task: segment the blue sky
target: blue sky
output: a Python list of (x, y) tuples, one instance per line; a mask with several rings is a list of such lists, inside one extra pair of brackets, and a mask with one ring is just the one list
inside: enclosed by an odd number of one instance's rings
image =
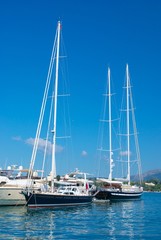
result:
[(125, 67), (128, 62), (133, 86), (133, 93), (135, 100), (137, 126), (138, 130), (143, 172), (161, 167), (161, 100), (160, 96), (161, 76), (161, 2), (149, 0), (123, 0), (101, 0), (97, 1), (67, 0), (27, 0), (1, 0), (0, 5), (0, 80), (1, 84), (0, 91), (0, 166), (4, 167), (10, 164), (21, 164), (25, 167), (29, 166), (32, 148), (28, 140), (35, 137), (36, 128), (45, 84), (56, 27), (58, 19), (62, 21), (63, 37), (67, 53), (70, 88), (70, 105), (73, 148), (73, 156), (69, 169), (65, 169), (64, 164), (59, 162), (57, 172), (61, 174), (77, 167), (81, 170), (95, 174), (97, 170), (97, 146), (98, 130), (102, 101), (102, 93), (104, 93), (107, 76), (107, 68), (110, 67), (112, 79), (119, 99), (121, 94), (125, 76)]

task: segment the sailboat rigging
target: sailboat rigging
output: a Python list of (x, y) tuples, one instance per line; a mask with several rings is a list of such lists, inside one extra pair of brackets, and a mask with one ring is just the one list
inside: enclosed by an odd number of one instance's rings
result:
[[(113, 174), (114, 160), (113, 162), (112, 139), (112, 129), (111, 124), (112, 120), (111, 99), (111, 92), (110, 73), (110, 69), (108, 69), (108, 91), (109, 106), (108, 104), (109, 110), (108, 108), (109, 114), (109, 154), (109, 175), (108, 179), (106, 179), (98, 178), (97, 182), (101, 182), (105, 184), (106, 188), (102, 188), (96, 195), (97, 200), (98, 199), (123, 200), (127, 200), (136, 199), (140, 198), (143, 192), (143, 188), (135, 185), (131, 186), (131, 151), (130, 138), (132, 133), (130, 131), (130, 122), (131, 118), (133, 121), (132, 125), (134, 133), (133, 132), (134, 137), (134, 141), (136, 149), (136, 154), (138, 166), (139, 175), (142, 176), (141, 175), (140, 152), (139, 151), (138, 141), (136, 129), (136, 125), (134, 111), (130, 81), (128, 65), (126, 65), (126, 87), (125, 85), (126, 91), (126, 109), (124, 109), (124, 112), (126, 112), (126, 133), (120, 135), (124, 135), (127, 139), (127, 144), (124, 152), (127, 158), (128, 159), (123, 162), (127, 163), (127, 176), (122, 178), (114, 178)], [(132, 115), (132, 117), (130, 117), (130, 112)]]
[[(57, 112), (58, 89), (59, 77), (59, 63), (60, 53), (59, 55), (60, 47), (61, 24), (59, 20), (57, 27), (55, 39), (50, 62), (49, 68), (43, 100), (36, 134), (35, 143), (32, 154), (30, 166), (30, 172), (32, 172), (34, 166), (39, 139), (40, 134), (42, 125), (46, 103), (48, 97), (49, 87), (53, 69), (55, 63), (55, 83), (54, 88), (51, 99), (52, 99), (51, 109), (54, 113), (52, 131), (53, 136), (52, 141), (52, 155), (51, 178), (51, 188), (44, 188), (37, 191), (33, 191), (29, 188), (22, 192), (26, 199), (26, 205), (30, 208), (40, 208), (66, 206), (88, 204), (92, 202), (93, 197), (87, 187), (87, 180), (85, 172), (84, 175), (84, 185), (83, 189), (78, 186), (68, 186), (62, 189), (56, 189), (54, 185), (55, 180), (56, 176), (56, 161), (55, 156), (56, 150), (57, 128), (57, 123), (58, 119)], [(51, 116), (48, 117), (51, 118)]]

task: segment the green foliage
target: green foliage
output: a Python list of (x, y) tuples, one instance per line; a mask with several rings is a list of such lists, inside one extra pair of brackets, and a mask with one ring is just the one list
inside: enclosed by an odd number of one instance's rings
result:
[(57, 175), (56, 177), (57, 181), (60, 181), (60, 175)]
[[(157, 179), (150, 179), (152, 180), (144, 181), (143, 183), (143, 187), (144, 191), (157, 191), (158, 192), (159, 191), (160, 193), (161, 189), (161, 180)], [(156, 184), (154, 186), (146, 185), (146, 183), (151, 183)]]

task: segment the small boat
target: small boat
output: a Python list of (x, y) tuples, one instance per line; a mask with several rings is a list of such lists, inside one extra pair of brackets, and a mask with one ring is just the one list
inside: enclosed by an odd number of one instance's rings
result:
[[(2, 170), (1, 168), (0, 173), (0, 206), (16, 206), (25, 205), (26, 203), (25, 197), (21, 194), (22, 190), (26, 187), (27, 187), (29, 183), (28, 178), (28, 169), (24, 169), (22, 166), (12, 165), (13, 166), (8, 166), (7, 169)], [(44, 184), (44, 180), (39, 177), (38, 178), (38, 173), (36, 170), (32, 175), (33, 189), (40, 189)]]
[[(26, 199), (26, 204), (28, 208), (46, 208), (59, 207), (81, 205), (88, 204), (92, 203), (93, 196), (89, 190), (88, 185), (88, 181), (85, 173), (83, 180), (83, 187), (75, 186), (66, 186), (58, 188), (55, 187), (56, 171), (56, 141), (58, 137), (56, 133), (57, 133), (57, 108), (58, 92), (59, 72), (60, 46), (61, 28), (61, 24), (59, 20), (57, 27), (55, 39), (50, 63), (49, 68), (47, 80), (41, 110), (38, 125), (37, 132), (35, 140), (35, 145), (33, 148), (33, 153), (31, 158), (30, 169), (31, 173), (35, 162), (36, 150), (38, 144), (38, 140), (40, 136), (42, 121), (43, 121), (44, 113), (45, 108), (47, 99), (51, 98), (51, 110), (53, 110), (53, 122), (51, 131), (52, 135), (52, 144), (51, 142), (52, 150), (51, 183), (51, 187), (45, 190), (32, 191), (32, 189), (28, 188), (22, 192)], [(49, 88), (52, 77), (53, 65), (55, 70), (55, 83), (54, 89), (51, 95), (49, 97)], [(51, 119), (51, 111), (49, 114), (49, 119)]]
[[(137, 136), (135, 119), (133, 102), (132, 98), (132, 94), (129, 75), (128, 64), (126, 67), (126, 82), (125, 86), (126, 92), (126, 106), (123, 110), (126, 115), (126, 129), (124, 133), (119, 135), (126, 137), (126, 145), (125, 149), (120, 151), (122, 166), (118, 169), (122, 170), (124, 164), (127, 170), (127, 177), (114, 178), (113, 173), (113, 169), (116, 163), (113, 159), (114, 150), (112, 144), (113, 144), (112, 137), (112, 126), (113, 118), (112, 120), (111, 97), (112, 96), (111, 92), (110, 73), (110, 69), (108, 69), (108, 94), (105, 95), (109, 97), (109, 120), (105, 120), (109, 125), (109, 166), (110, 164), (109, 171), (109, 178), (98, 178), (97, 181), (99, 183), (103, 186), (96, 195), (96, 199), (110, 199), (110, 201), (131, 200), (139, 199), (143, 193), (143, 189), (141, 186), (141, 172), (140, 155)], [(131, 162), (135, 162), (138, 168), (137, 173), (140, 177), (140, 185), (131, 185)], [(135, 144), (136, 155), (136, 159), (132, 161), (131, 156), (134, 150), (134, 142), (136, 145)], [(134, 136), (134, 141), (130, 146), (131, 136)], [(133, 120), (132, 127), (131, 131), (130, 124), (130, 120)], [(121, 145), (120, 143), (120, 148), (123, 149)], [(132, 117), (129, 115), (132, 114)]]

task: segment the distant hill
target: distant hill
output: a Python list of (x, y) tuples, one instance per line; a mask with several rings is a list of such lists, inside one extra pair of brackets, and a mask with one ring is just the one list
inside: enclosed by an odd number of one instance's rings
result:
[[(154, 169), (156, 170), (151, 170), (146, 172), (142, 174), (143, 178), (143, 181), (156, 180), (160, 180), (161, 182), (161, 169)], [(131, 176), (131, 180), (135, 182), (139, 181), (139, 179), (138, 175), (134, 175), (136, 176)]]
[(143, 180), (146, 181), (150, 180), (155, 179), (161, 180), (161, 169), (154, 169), (156, 170), (151, 170), (144, 173), (143, 174)]
[[(143, 180), (144, 181), (158, 180), (161, 181), (161, 169), (157, 169), (153, 170), (150, 170), (142, 174)], [(136, 182), (140, 181), (139, 180), (139, 176), (138, 175), (135, 175), (131, 176), (131, 181)]]

